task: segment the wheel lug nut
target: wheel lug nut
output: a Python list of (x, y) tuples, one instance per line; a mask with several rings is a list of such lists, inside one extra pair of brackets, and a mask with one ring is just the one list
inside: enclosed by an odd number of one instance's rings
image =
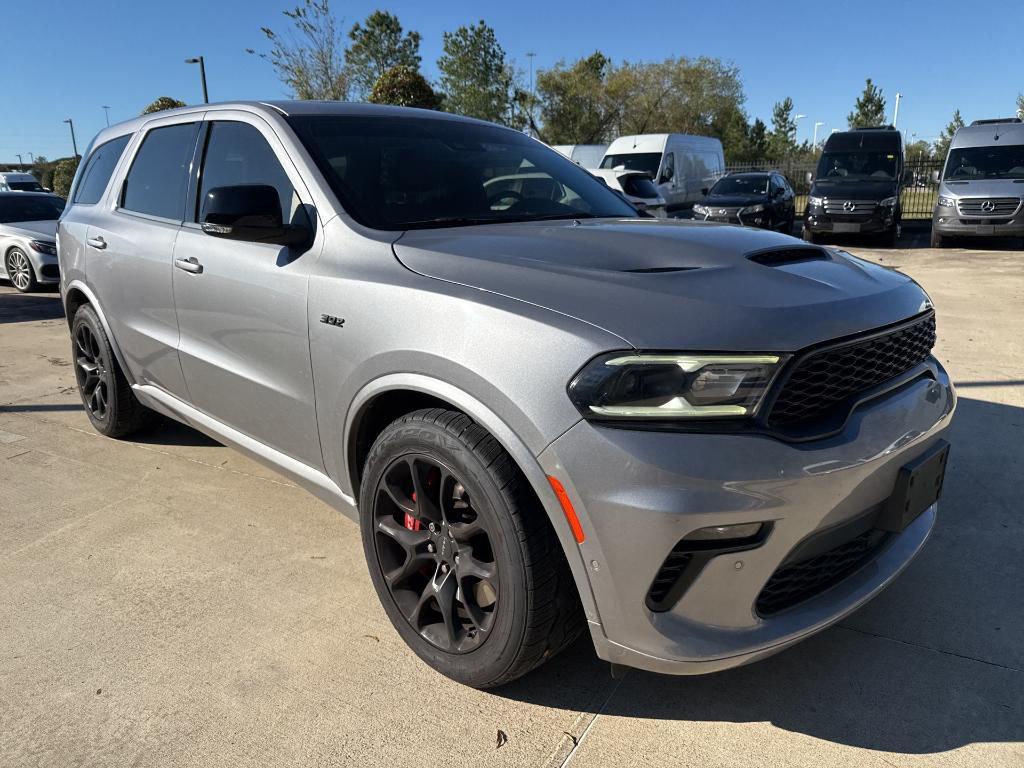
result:
[(436, 532), (436, 527), (434, 523), (430, 523), (428, 527), (429, 527), (429, 531), (432, 533)]
[(432, 554), (435, 550), (434, 545), (428, 543), (427, 547), (427, 551)]
[(458, 555), (457, 554), (454, 558), (454, 562), (457, 564), (461, 563), (460, 562), (460, 556)]
[(440, 569), (442, 574), (444, 574), (448, 572), (448, 568), (447, 564), (441, 564)]

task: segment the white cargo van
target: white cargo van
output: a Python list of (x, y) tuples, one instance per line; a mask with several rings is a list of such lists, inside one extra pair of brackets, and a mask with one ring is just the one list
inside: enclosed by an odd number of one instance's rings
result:
[(582, 167), (589, 170), (598, 169), (609, 144), (575, 144), (573, 145), (552, 145), (552, 148)]
[(24, 191), (39, 192), (50, 191), (43, 188), (36, 178), (32, 174), (21, 172), (2, 172), (0, 175), (0, 191)]
[(1024, 237), (1024, 123), (1019, 117), (976, 121), (957, 131), (950, 144), (933, 213), (931, 247), (942, 247), (954, 236)]
[(649, 134), (619, 137), (609, 146), (600, 164), (600, 168), (644, 171), (654, 180), (671, 214), (689, 206), (703, 198), (703, 190), (711, 187), (724, 173), (724, 157), (721, 142), (713, 138), (681, 134)]

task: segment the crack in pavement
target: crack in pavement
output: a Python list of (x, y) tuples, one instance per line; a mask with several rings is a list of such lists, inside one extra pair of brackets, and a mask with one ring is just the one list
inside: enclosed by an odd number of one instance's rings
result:
[(995, 662), (951, 651), (936, 648), (923, 644), (904, 640), (856, 628), (847, 625), (837, 624), (836, 628), (900, 644), (962, 659), (979, 663), (1014, 672), (1024, 673), (1024, 669)]

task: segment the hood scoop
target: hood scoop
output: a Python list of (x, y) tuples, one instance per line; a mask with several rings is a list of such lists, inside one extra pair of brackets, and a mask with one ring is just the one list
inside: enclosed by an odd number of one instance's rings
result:
[(812, 261), (819, 261), (828, 260), (829, 256), (823, 249), (814, 247), (798, 247), (794, 248), (769, 249), (748, 254), (746, 259), (765, 266), (774, 267)]

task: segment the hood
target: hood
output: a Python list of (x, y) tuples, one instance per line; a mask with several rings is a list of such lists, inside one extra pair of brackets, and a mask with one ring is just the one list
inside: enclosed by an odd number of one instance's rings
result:
[(1024, 197), (1024, 179), (1019, 180), (1013, 179), (994, 179), (960, 180), (953, 179), (944, 181), (940, 193), (961, 197)]
[(766, 194), (746, 195), (724, 194), (709, 194), (703, 202), (704, 205), (711, 207), (742, 207), (759, 204), (765, 204), (769, 201)]
[(896, 181), (892, 180), (872, 181), (874, 180), (836, 181), (824, 178), (814, 180), (810, 195), (845, 200), (871, 200), (878, 201), (897, 194), (897, 186)]
[(0, 231), (6, 234), (34, 238), (38, 238), (42, 235), (47, 239), (52, 241), (55, 240), (55, 236), (57, 224), (57, 220), (44, 220), (42, 221), (37, 221), (15, 222), (0, 224)]
[[(928, 296), (907, 276), (835, 251), (824, 250), (779, 233), (714, 224), (653, 219), (598, 220), (513, 223), (406, 232), (393, 246), (397, 259), (409, 269), (423, 275), (505, 295), (581, 319), (616, 334), (639, 349), (783, 352), (900, 321), (921, 311)], [(774, 249), (798, 249), (817, 258), (791, 261), (784, 259), (754, 261), (748, 255)]]

